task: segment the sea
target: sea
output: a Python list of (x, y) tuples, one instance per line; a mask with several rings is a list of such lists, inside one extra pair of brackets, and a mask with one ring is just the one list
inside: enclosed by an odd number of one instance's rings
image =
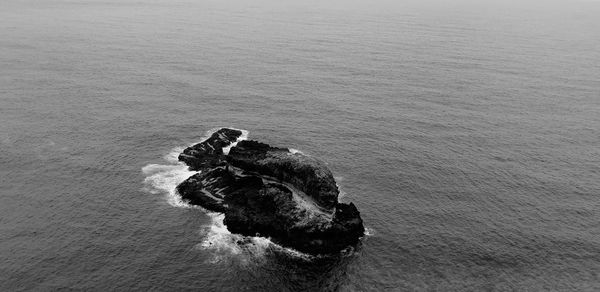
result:
[[(600, 0), (455, 0), (243, 0), (1, 0), (0, 5), (0, 291), (562, 291), (600, 291)], [(193, 173), (177, 161), (178, 153), (223, 126), (246, 130), (247, 138), (299, 151), (325, 161), (336, 177), (342, 201), (355, 203), (368, 230), (358, 246), (334, 256), (311, 256), (275, 244), (263, 237), (246, 238), (228, 232), (221, 216), (187, 204), (175, 192), (174, 187)]]

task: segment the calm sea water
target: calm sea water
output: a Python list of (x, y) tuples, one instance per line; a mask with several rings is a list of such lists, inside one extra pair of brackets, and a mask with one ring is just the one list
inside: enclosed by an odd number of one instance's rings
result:
[[(418, 290), (600, 290), (600, 1), (519, 2), (515, 1), (292, 1), (68, 0), (26, 1), (3, 0), (0, 11), (0, 291), (65, 289), (278, 291), (301, 290), (383, 291)], [(370, 232), (353, 254), (337, 258), (311, 258), (273, 245), (258, 237), (243, 245), (220, 224), (220, 217), (180, 204), (170, 190), (189, 173), (172, 159), (180, 148), (199, 141), (211, 128), (229, 126), (249, 130), (249, 137), (275, 145), (295, 148), (327, 161), (345, 194), (342, 200), (356, 203)]]

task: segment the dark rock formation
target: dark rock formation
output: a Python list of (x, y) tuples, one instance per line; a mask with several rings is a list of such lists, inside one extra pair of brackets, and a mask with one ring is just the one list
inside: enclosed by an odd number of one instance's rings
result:
[(337, 202), (339, 191), (333, 176), (331, 172), (324, 163), (314, 158), (300, 154), (291, 154), (288, 149), (270, 147), (269, 145), (254, 141), (241, 141), (237, 146), (232, 149), (227, 157), (227, 161), (232, 165), (247, 170), (254, 171), (260, 174), (276, 178), (277, 180), (289, 183), (312, 198), (322, 206), (329, 209), (333, 208)]
[(226, 209), (224, 201), (225, 194), (229, 193), (230, 189), (234, 189), (236, 185), (236, 177), (224, 168), (214, 168), (203, 171), (192, 176), (180, 184), (177, 189), (183, 199), (194, 205), (199, 205), (210, 211), (219, 212), (225, 212)]
[(224, 128), (217, 131), (204, 141), (187, 148), (179, 155), (178, 159), (186, 163), (193, 170), (200, 170), (204, 167), (213, 167), (218, 165), (222, 165), (225, 160), (223, 152), (223, 148), (236, 141), (242, 134), (242, 132), (238, 130)]
[(259, 235), (269, 237), (274, 241), (301, 251), (314, 254), (333, 253), (357, 243), (364, 233), (364, 228), (359, 212), (354, 204), (338, 203), (338, 190), (332, 174), (322, 161), (302, 154), (291, 154), (287, 148), (277, 148), (255, 141), (241, 141), (225, 155), (221, 149), (233, 142), (242, 134), (237, 130), (221, 129), (205, 141), (186, 149), (179, 158), (193, 169), (202, 171), (192, 176), (176, 187), (183, 199), (212, 211), (224, 213), (226, 226), (231, 232), (251, 236)]

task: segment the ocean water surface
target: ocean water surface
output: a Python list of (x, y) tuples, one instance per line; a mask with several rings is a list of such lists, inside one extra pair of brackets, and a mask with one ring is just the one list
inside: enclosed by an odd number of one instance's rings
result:
[[(0, 5), (0, 291), (78, 289), (99, 290), (314, 291), (403, 291), (407, 290), (474, 291), (596, 291), (600, 288), (600, 1), (359, 1), (53, 0), (5, 0)], [(248, 130), (248, 138), (296, 149), (327, 161), (343, 192), (342, 202), (355, 202), (369, 231), (355, 250), (333, 257), (313, 257), (274, 245), (264, 238), (245, 238), (227, 233), (220, 216), (187, 205), (176, 196), (173, 187), (192, 173), (175, 160), (179, 150), (204, 138), (211, 129), (225, 126)]]

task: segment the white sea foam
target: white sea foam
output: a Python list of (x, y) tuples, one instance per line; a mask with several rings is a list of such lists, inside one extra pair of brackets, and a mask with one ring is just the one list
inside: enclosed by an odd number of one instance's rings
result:
[(181, 162), (178, 161), (178, 155), (184, 151), (185, 147), (175, 147), (167, 154), (163, 157), (165, 160), (173, 164), (177, 164)]
[(151, 164), (143, 167), (142, 171), (146, 176), (143, 182), (147, 185), (146, 190), (153, 194), (157, 194), (164, 193), (169, 204), (176, 207), (190, 207), (190, 205), (182, 201), (181, 197), (176, 192), (176, 186), (183, 181), (197, 172), (189, 171), (187, 166), (182, 163), (180, 164), (169, 165)]
[(242, 131), (242, 133), (240, 137), (238, 137), (236, 141), (228, 146), (227, 146), (222, 149), (224, 154), (226, 155), (229, 154), (230, 149), (236, 145), (241, 141), (246, 140), (248, 137), (249, 132), (245, 130), (237, 129), (238, 130)]
[(247, 256), (251, 258), (261, 258), (272, 243), (269, 239), (260, 237), (248, 237), (237, 234), (233, 234), (228, 230), (224, 224), (224, 214), (212, 213), (207, 213), (211, 219), (211, 224), (204, 227), (203, 232), (203, 240), (195, 247), (199, 249), (211, 251), (212, 257), (208, 260), (212, 263), (216, 263), (232, 257), (236, 257), (243, 261), (249, 260)]
[(338, 200), (339, 200), (343, 199), (346, 195), (346, 192), (342, 190), (339, 186), (338, 184), (339, 193), (338, 196)]
[(336, 180), (336, 185), (339, 191), (338, 198), (338, 200), (340, 200), (344, 197), (346, 196), (346, 192), (345, 192), (340, 184), (341, 181), (343, 181), (343, 177), (339, 176), (335, 177), (334, 178), (335, 182)]
[(215, 263), (225, 261), (234, 257), (243, 263), (247, 264), (250, 259), (254, 260), (259, 259), (269, 250), (286, 253), (287, 255), (309, 261), (316, 257), (303, 253), (290, 248), (283, 247), (274, 243), (268, 238), (256, 236), (245, 236), (237, 234), (232, 234), (226, 227), (224, 223), (224, 214), (206, 212), (211, 219), (211, 224), (206, 226), (203, 230), (203, 240), (195, 247), (199, 249), (212, 251), (212, 256), (208, 262)]
[[(176, 147), (163, 157), (167, 164), (149, 164), (143, 167), (142, 171), (146, 177), (144, 181), (145, 186), (144, 190), (152, 194), (164, 194), (166, 198), (167, 203), (174, 207), (191, 208), (196, 208), (205, 212), (211, 219), (209, 224), (202, 229), (203, 239), (197, 246), (197, 248), (211, 251), (213, 255), (211, 262), (218, 262), (226, 258), (241, 255), (248, 255), (255, 259), (261, 257), (269, 249), (277, 250), (298, 258), (309, 260), (313, 258), (312, 256), (287, 248), (278, 245), (263, 237), (248, 237), (237, 234), (231, 234), (224, 224), (224, 214), (210, 212), (198, 206), (191, 205), (183, 201), (176, 190), (177, 185), (198, 172), (189, 170), (188, 166), (178, 160), (178, 156), (186, 147)], [(248, 138), (249, 131), (239, 129), (243, 133), (235, 142), (228, 146), (223, 148), (223, 153), (228, 154), (229, 150), (239, 142)], [(215, 128), (208, 131), (201, 141), (204, 141), (221, 128)], [(243, 261), (249, 260), (247, 256), (237, 257)]]
[(291, 154), (298, 154), (296, 153), (300, 154), (304, 154), (304, 153), (297, 149), (291, 148), (288, 149)]

